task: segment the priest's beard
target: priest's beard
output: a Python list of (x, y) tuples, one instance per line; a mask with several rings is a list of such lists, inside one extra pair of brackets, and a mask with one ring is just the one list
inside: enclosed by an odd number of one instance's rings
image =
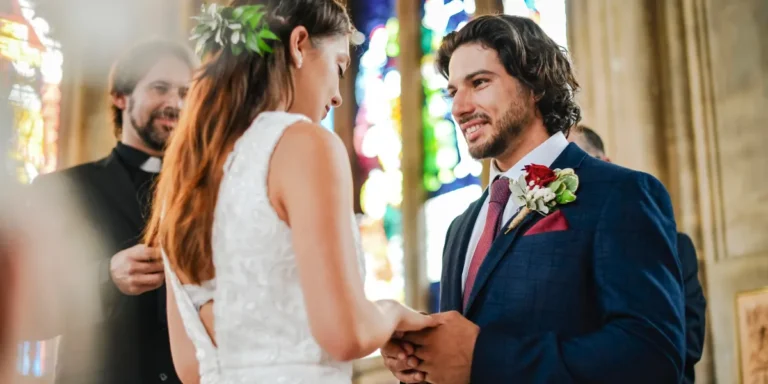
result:
[(174, 121), (178, 121), (179, 109), (171, 107), (159, 108), (152, 111), (149, 116), (146, 123), (142, 125), (138, 124), (134, 111), (135, 107), (135, 103), (132, 98), (128, 100), (128, 111), (132, 125), (143, 142), (151, 149), (157, 151), (163, 151), (170, 135), (173, 127), (161, 124), (156, 124), (156, 119), (161, 118)]

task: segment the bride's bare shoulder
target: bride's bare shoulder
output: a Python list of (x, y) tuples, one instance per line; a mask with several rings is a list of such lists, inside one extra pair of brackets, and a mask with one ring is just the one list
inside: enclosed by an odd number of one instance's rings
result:
[(341, 140), (336, 134), (315, 123), (307, 121), (297, 121), (286, 128), (281, 141), (291, 145), (305, 145), (309, 149), (321, 149), (325, 147), (329, 147), (329, 149), (333, 149), (340, 145), (343, 147)]
[(338, 165), (341, 160), (348, 162), (345, 146), (337, 135), (315, 123), (304, 121), (299, 121), (287, 127), (276, 147), (273, 156), (273, 164), (290, 168), (299, 167), (303, 169)]

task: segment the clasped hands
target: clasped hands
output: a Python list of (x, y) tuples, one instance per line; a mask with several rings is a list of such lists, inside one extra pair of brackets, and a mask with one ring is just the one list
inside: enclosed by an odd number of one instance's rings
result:
[(386, 366), (394, 375), (397, 379), (404, 383), (457, 384), (468, 384), (470, 380), (472, 358), (475, 344), (480, 328), (455, 311), (431, 315), (438, 322), (437, 326), (416, 331), (396, 332), (390, 340), (381, 350)]

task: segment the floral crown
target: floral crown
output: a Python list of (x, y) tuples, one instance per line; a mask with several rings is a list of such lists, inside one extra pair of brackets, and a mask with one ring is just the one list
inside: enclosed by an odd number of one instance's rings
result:
[(192, 36), (190, 40), (196, 40), (196, 53), (201, 57), (216, 45), (222, 48), (229, 46), (233, 55), (238, 55), (245, 51), (252, 52), (262, 56), (273, 51), (267, 41), (280, 39), (270, 30), (265, 18), (267, 11), (263, 5), (245, 5), (237, 7), (222, 7), (214, 3), (207, 6), (201, 5), (202, 15), (193, 17), (199, 23), (192, 31)]

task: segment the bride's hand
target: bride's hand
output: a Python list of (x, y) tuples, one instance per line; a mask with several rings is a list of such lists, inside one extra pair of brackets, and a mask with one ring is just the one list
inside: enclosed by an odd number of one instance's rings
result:
[(425, 315), (403, 306), (403, 315), (395, 330), (401, 332), (419, 331), (428, 328), (436, 327), (440, 324), (435, 318), (429, 315)]
[(435, 327), (439, 325), (439, 322), (431, 316), (422, 314), (394, 300), (381, 300), (377, 302), (382, 311), (396, 311), (398, 320), (395, 331), (400, 332), (418, 331), (427, 328)]

